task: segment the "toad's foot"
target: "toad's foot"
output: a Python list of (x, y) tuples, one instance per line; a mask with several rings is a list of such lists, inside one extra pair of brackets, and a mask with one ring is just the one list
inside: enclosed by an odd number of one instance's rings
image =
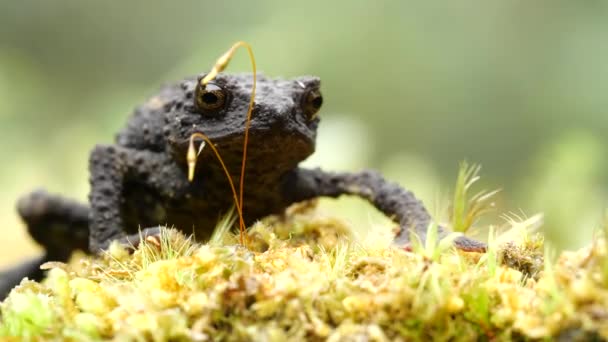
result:
[(89, 208), (75, 201), (51, 194), (43, 190), (39, 189), (24, 196), (18, 201), (17, 206), (18, 213), (26, 224), (28, 231), (32, 238), (46, 250), (47, 259), (64, 262), (68, 259), (74, 250), (78, 249), (88, 251), (89, 227)]
[(487, 244), (481, 242), (476, 240), (474, 240), (465, 236), (461, 236), (456, 238), (454, 242), (455, 247), (461, 250), (468, 252), (474, 252), (485, 253), (487, 250)]
[[(140, 245), (144, 241), (152, 243), (158, 246), (160, 245), (161, 227), (159, 226), (144, 229), (138, 233), (126, 236), (116, 240), (119, 244), (125, 246), (130, 252), (134, 252)], [(105, 246), (104, 250), (109, 248), (109, 244)]]

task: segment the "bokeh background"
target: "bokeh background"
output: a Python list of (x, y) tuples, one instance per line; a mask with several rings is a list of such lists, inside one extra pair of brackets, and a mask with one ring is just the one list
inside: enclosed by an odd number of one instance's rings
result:
[[(522, 216), (544, 211), (548, 238), (559, 248), (574, 248), (585, 244), (602, 222), (608, 194), (607, 136), (608, 120), (608, 3), (601, 1), (469, 1), (447, 2), (421, 1), (303, 1), (286, 3), (251, 1), (84, 1), (80, 0), (34, 1), (0, 1), (0, 238), (0, 263), (4, 264), (36, 252), (13, 208), (18, 195), (39, 186), (84, 200), (88, 191), (87, 154), (95, 143), (110, 143), (134, 106), (153, 94), (160, 84), (208, 70), (216, 58), (238, 39), (252, 43), (260, 69), (273, 76), (320, 75), (325, 99), (317, 154), (307, 164), (338, 170), (377, 169), (416, 192), (436, 212), (451, 194), (459, 161), (466, 160), (484, 165), (478, 190), (502, 188), (491, 223), (501, 224), (500, 213), (514, 212)], [(372, 208), (351, 199), (336, 202), (360, 216), (344, 216), (363, 225), (375, 220)], [(245, 52), (239, 52), (229, 70), (236, 72), (250, 70)]]

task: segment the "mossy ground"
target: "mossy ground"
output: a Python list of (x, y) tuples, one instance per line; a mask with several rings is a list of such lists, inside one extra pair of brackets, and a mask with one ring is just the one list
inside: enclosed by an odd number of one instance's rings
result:
[(41, 283), (23, 281), (2, 304), (1, 336), (77, 340), (118, 339), (147, 341), (184, 340), (358, 340), (481, 340), (542, 339), (549, 337), (572, 339), (608, 339), (608, 250), (605, 236), (600, 234), (590, 246), (577, 252), (565, 252), (555, 260), (547, 258), (542, 239), (522, 231), (514, 242), (500, 243), (500, 238), (491, 237), (490, 252), (483, 254), (456, 251), (443, 241), (432, 242), (408, 252), (396, 248), (371, 246), (354, 241), (347, 226), (337, 220), (321, 216), (312, 208), (300, 206), (289, 211), (285, 218), (269, 217), (249, 230), (249, 248), (237, 246), (235, 237), (226, 231), (230, 224), (225, 221), (209, 244), (199, 244), (168, 228), (159, 239), (149, 239), (132, 254), (115, 244), (107, 254), (97, 258), (78, 256), (68, 264), (49, 264), (49, 277)]
[[(398, 340), (408, 341), (537, 340), (608, 340), (608, 225), (587, 247), (575, 252), (564, 252), (556, 259), (539, 234), (531, 234), (543, 222), (540, 214), (524, 219), (507, 215), (507, 226), (498, 233), (490, 226), (487, 253), (467, 253), (453, 249), (452, 242), (458, 232), (439, 239), (435, 225), (428, 226), (425, 243), (413, 241), (411, 253), (372, 239), (356, 239), (347, 225), (335, 218), (323, 216), (310, 202), (291, 207), (282, 217), (268, 217), (247, 230), (247, 248), (237, 244), (238, 239), (229, 232), (235, 218), (230, 214), (221, 220), (208, 244), (200, 244), (172, 229), (164, 229), (160, 237), (148, 238), (132, 253), (123, 246), (114, 245), (100, 257), (76, 255), (69, 264), (49, 263), (43, 266), (49, 270), (47, 279), (41, 283), (24, 280), (1, 305), (0, 337), (23, 339), (93, 340), (108, 339), (144, 341), (213, 340), (243, 340), (282, 341), (286, 340), (373, 341)], [(457, 179), (448, 226), (459, 232), (466, 232), (492, 205), (491, 198), (496, 192), (481, 192), (469, 197), (470, 188), (478, 178), (479, 167), (462, 163)]]

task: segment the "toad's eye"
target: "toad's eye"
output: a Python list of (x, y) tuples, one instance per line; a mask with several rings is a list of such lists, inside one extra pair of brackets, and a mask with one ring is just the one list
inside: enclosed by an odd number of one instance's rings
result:
[(310, 119), (310, 120), (314, 119), (317, 113), (321, 107), (323, 103), (323, 98), (319, 90), (320, 89), (313, 89), (304, 94), (302, 105), (303, 109), (306, 114)]
[(227, 100), (227, 96), (226, 91), (217, 85), (210, 83), (204, 86), (199, 83), (196, 88), (195, 93), (195, 102), (196, 106), (201, 112), (206, 113), (211, 113), (216, 112), (223, 109), (226, 104)]

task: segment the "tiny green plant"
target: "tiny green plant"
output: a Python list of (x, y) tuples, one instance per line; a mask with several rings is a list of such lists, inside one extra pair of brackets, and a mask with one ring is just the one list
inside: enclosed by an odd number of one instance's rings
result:
[(413, 234), (412, 249), (415, 253), (419, 254), (432, 261), (438, 262), (441, 255), (442, 254), (453, 247), (455, 239), (463, 234), (459, 232), (452, 232), (440, 239), (438, 233), (438, 227), (436, 223), (430, 223), (427, 228), (426, 237), (424, 245), (421, 240), (417, 235)]
[(469, 198), (469, 193), (472, 187), (480, 178), (479, 173), (481, 169), (480, 165), (473, 164), (469, 165), (465, 160), (460, 165), (454, 192), (451, 215), (452, 231), (465, 233), (475, 224), (480, 217), (485, 214), (494, 209), (493, 197), (501, 190), (488, 191), (482, 190)]
[(142, 241), (142, 245), (139, 250), (141, 251), (142, 268), (144, 269), (154, 262), (161, 260), (166, 260), (175, 259), (179, 257), (192, 255), (196, 249), (192, 235), (186, 238), (182, 235), (177, 233), (177, 229), (162, 228), (159, 236), (154, 236), (146, 238)]
[(482, 256), (477, 264), (477, 269), (483, 265), (487, 265), (487, 271), (489, 276), (494, 276), (499, 265), (498, 260), (498, 245), (496, 241), (496, 234), (494, 226), (490, 226), (488, 236), (488, 247), (486, 253)]
[(546, 280), (546, 288), (548, 297), (544, 304), (543, 310), (546, 315), (550, 314), (557, 310), (561, 307), (564, 300), (563, 295), (560, 291), (555, 272), (555, 250), (546, 243), (544, 251), (544, 277)]
[(228, 234), (235, 223), (237, 218), (235, 215), (235, 207), (232, 207), (228, 212), (221, 217), (216, 226), (208, 243), (210, 246), (214, 246), (218, 247), (223, 245), (225, 241)]
[(542, 213), (538, 213), (529, 217), (523, 214), (511, 213), (507, 213), (500, 216), (506, 221), (506, 229), (502, 231), (500, 235), (497, 236), (497, 243), (504, 243), (508, 241), (518, 240), (521, 242), (527, 242), (531, 241), (536, 233), (542, 225), (544, 221), (544, 216)]

